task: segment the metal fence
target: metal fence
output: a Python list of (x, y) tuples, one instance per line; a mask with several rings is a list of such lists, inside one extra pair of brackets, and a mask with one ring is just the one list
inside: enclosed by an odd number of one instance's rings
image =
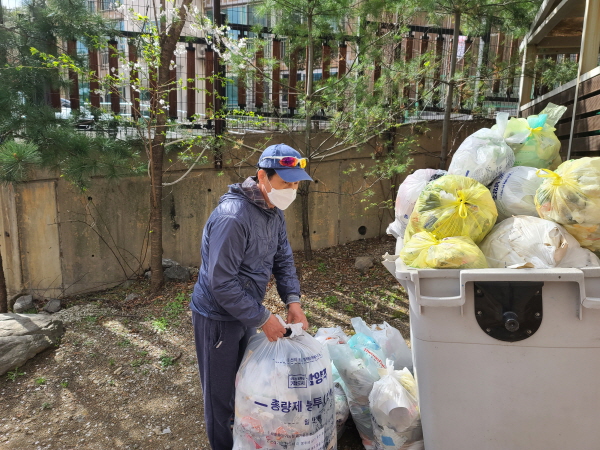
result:
[[(85, 74), (65, 73), (72, 83), (70, 89), (52, 93), (53, 106), (60, 109), (59, 117), (68, 117), (75, 109), (81, 112), (81, 128), (91, 127), (98, 117), (93, 115), (96, 108), (103, 110), (106, 119), (117, 113), (122, 117), (143, 118), (151, 115), (150, 80), (142, 80), (142, 89), (135, 89), (125, 83), (120, 88), (103, 90), (98, 80), (107, 75), (124, 75), (128, 64), (138, 62), (141, 72), (148, 71), (133, 38), (140, 32), (118, 6), (132, 7), (136, 11), (147, 12), (146, 0), (126, 0), (122, 3), (109, 0), (89, 0), (90, 9), (101, 12), (112, 20), (122, 36), (106, 42), (104, 50), (92, 50), (77, 42), (62, 42), (62, 51), (78, 57), (86, 67)], [(312, 74), (307, 75), (304, 54), (288, 67), (283, 62), (287, 52), (285, 39), (264, 32), (263, 37), (267, 42), (264, 56), (282, 60), (281, 64), (266, 78), (244, 83), (226, 69), (225, 106), (228, 112), (227, 126), (229, 130), (239, 132), (282, 129), (303, 130), (306, 121), (295, 116), (301, 106), (299, 96), (293, 94), (293, 86), (311, 76), (317, 84), (326, 78), (344, 76), (354, 57), (351, 46), (343, 42), (330, 47), (326, 42), (318, 52), (319, 57)], [(459, 36), (457, 72), (462, 75), (453, 98), (452, 120), (467, 120), (477, 117), (493, 117), (498, 110), (517, 115), (518, 91), (518, 40), (496, 33), (483, 38)], [(215, 84), (210, 81), (219, 54), (210, 47), (202, 32), (187, 26), (173, 58), (170, 79), (180, 87), (170, 93), (168, 101), (168, 117), (175, 123), (196, 133), (208, 133), (212, 128), (210, 105), (214, 104)], [(410, 106), (402, 119), (407, 122), (442, 119), (449, 76), (453, 29), (412, 26), (394, 51), (394, 57), (407, 62), (428, 54), (433, 62), (430, 70), (404, 87), (403, 94)], [(229, 26), (232, 39), (247, 36), (252, 25), (270, 26), (268, 20), (260, 18), (250, 4), (229, 5), (225, 0), (222, 11)], [(313, 122), (313, 127), (325, 128), (330, 111), (326, 104), (322, 112)], [(236, 113), (240, 110), (257, 113), (265, 118), (258, 125), (256, 120)], [(381, 74), (381, 63), (375, 60), (371, 75), (373, 83)], [(210, 17), (213, 11), (205, 8), (204, 13)], [(18, 8), (20, 0), (9, 0)], [(137, 111), (131, 106), (139, 103)]]

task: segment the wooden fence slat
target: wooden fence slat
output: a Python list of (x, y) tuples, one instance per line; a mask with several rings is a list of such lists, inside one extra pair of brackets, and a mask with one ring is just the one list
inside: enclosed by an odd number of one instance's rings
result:
[[(574, 130), (574, 134), (586, 133), (600, 130), (600, 116), (592, 116), (585, 118), (576, 120)], [(560, 137), (569, 135), (571, 126), (571, 121), (566, 121), (557, 125), (556, 135)]]

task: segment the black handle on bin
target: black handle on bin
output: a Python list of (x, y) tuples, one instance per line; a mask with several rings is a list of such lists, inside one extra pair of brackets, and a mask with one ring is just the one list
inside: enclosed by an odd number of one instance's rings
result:
[(508, 331), (513, 332), (517, 331), (518, 330), (520, 325), (519, 323), (517, 314), (513, 312), (509, 311), (510, 312), (505, 312), (503, 315), (505, 327)]

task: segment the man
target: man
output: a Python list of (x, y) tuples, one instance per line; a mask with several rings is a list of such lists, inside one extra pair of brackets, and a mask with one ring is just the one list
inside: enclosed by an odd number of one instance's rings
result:
[(309, 326), (300, 304), (300, 289), (291, 249), (288, 240), (283, 212), (295, 198), (299, 181), (312, 179), (304, 169), (306, 162), (296, 150), (284, 144), (269, 146), (259, 158), (257, 177), (248, 177), (244, 182), (229, 186), (229, 192), (222, 196), (218, 205), (209, 218), (204, 228), (201, 247), (202, 263), (192, 297), (191, 306), (200, 376), (203, 389), (206, 429), (212, 450), (231, 450), (233, 445), (231, 423), (234, 413), (235, 377), (249, 339), (260, 327), (270, 342), (283, 337), (286, 330), (277, 319), (262, 303), (272, 273), (275, 277), (277, 289), (288, 310), (287, 323), (302, 323), (305, 330)]

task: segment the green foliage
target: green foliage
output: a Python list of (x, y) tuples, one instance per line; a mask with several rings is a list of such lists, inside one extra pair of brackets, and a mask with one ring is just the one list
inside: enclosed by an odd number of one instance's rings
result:
[(540, 76), (540, 81), (542, 85), (552, 89), (573, 80), (577, 77), (578, 63), (567, 59), (558, 62), (548, 58), (539, 58), (536, 63), (535, 70)]
[(46, 380), (47, 381), (44, 377), (40, 377), (36, 378), (35, 381), (34, 381), (36, 385), (42, 385), (46, 384)]
[(336, 307), (338, 305), (339, 301), (338, 297), (333, 295), (331, 296), (326, 296), (323, 300), (323, 301), (327, 307), (332, 308)]
[(167, 318), (165, 317), (162, 317), (155, 319), (151, 322), (152, 326), (155, 331), (160, 333), (166, 331), (169, 327), (169, 322)]
[(151, 324), (155, 331), (159, 332), (164, 332), (169, 328), (173, 326), (178, 326), (180, 322), (179, 318), (187, 309), (187, 305), (189, 302), (188, 296), (184, 293), (178, 293), (173, 300), (168, 302), (163, 308), (163, 316), (153, 319)]
[(17, 366), (14, 371), (8, 371), (6, 375), (7, 375), (7, 379), (14, 382), (19, 376), (25, 375), (25, 372), (21, 372)]
[(133, 345), (132, 342), (128, 339), (125, 338), (123, 339), (117, 343), (118, 346), (123, 348), (132, 346)]
[(168, 356), (167, 354), (164, 354), (159, 357), (159, 361), (161, 366), (163, 369), (174, 365), (176, 361), (175, 357)]
[(9, 140), (0, 146), (0, 181), (7, 182), (20, 182), (26, 180), (31, 170), (41, 163), (41, 155), (39, 151), (38, 146), (32, 143)]

